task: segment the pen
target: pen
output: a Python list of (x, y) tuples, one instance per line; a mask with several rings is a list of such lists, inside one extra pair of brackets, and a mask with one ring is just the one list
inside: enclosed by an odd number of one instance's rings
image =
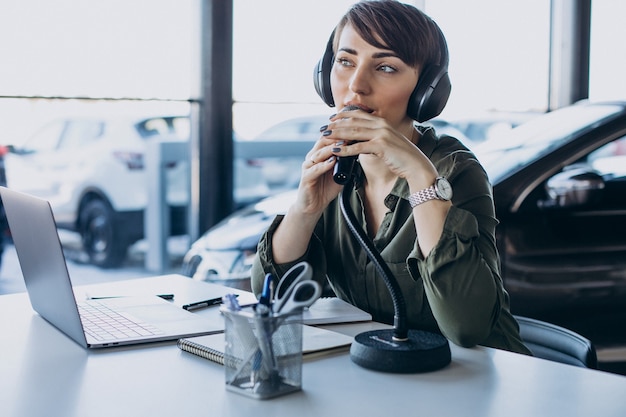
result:
[(231, 311), (237, 311), (241, 310), (241, 306), (239, 304), (237, 300), (237, 295), (235, 294), (227, 294), (222, 297), (222, 303)]
[(165, 300), (170, 300), (174, 299), (174, 294), (158, 294), (157, 296)]
[(205, 300), (187, 304), (186, 304), (181, 307), (186, 310), (192, 310), (200, 308), (209, 307), (209, 306), (218, 305), (222, 303), (222, 297), (216, 297), (209, 299)]
[[(89, 300), (96, 300), (105, 299), (118, 298), (127, 297), (125, 296), (92, 296), (86, 295), (86, 299)], [(157, 296), (165, 300), (170, 300), (174, 299), (174, 294), (158, 294)]]
[(264, 283), (261, 296), (259, 300), (259, 303), (267, 306), (271, 306), (272, 302), (274, 286), (274, 278), (272, 274), (268, 273), (265, 277)]

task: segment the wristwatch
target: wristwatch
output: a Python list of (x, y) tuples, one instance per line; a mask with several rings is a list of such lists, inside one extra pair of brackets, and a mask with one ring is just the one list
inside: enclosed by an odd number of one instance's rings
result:
[(410, 195), (408, 199), (411, 206), (413, 208), (425, 202), (436, 199), (447, 201), (451, 200), (452, 196), (452, 187), (446, 178), (442, 177), (437, 177), (433, 185), (425, 189), (416, 192)]

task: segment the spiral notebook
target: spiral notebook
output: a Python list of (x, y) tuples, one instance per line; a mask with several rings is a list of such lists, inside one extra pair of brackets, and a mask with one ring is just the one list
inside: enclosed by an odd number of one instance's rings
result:
[[(303, 325), (303, 354), (304, 358), (312, 358), (317, 356), (339, 351), (348, 350), (353, 340), (353, 337), (318, 327)], [(177, 345), (182, 350), (220, 364), (224, 365), (225, 333), (219, 333), (210, 335), (179, 339)]]

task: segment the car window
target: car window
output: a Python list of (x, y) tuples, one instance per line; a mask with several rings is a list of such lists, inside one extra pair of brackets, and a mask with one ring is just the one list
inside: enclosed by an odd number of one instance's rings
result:
[(626, 155), (626, 137), (622, 137), (622, 138), (615, 140), (590, 153), (588, 157), (588, 161), (594, 161), (601, 158), (623, 155)]
[(587, 162), (607, 180), (626, 176), (626, 137), (623, 137), (605, 145), (589, 154)]
[(142, 121), (136, 125), (137, 130), (143, 138), (150, 138), (161, 135), (166, 136), (173, 136), (179, 139), (185, 139), (189, 138), (190, 132), (190, 122), (188, 117), (155, 117)]
[(33, 151), (34, 152), (42, 152), (51, 151), (57, 148), (65, 126), (65, 121), (60, 120), (49, 123), (39, 130), (25, 143), (24, 148), (27, 152)]
[(172, 125), (174, 134), (180, 139), (186, 139), (190, 138), (191, 128), (190, 122), (189, 118), (185, 117), (177, 117), (172, 119)]
[(167, 120), (163, 118), (156, 118), (145, 121), (143, 125), (146, 133), (151, 136), (154, 135), (162, 135), (167, 134), (171, 131), (169, 124)]
[(104, 123), (97, 121), (87, 121), (80, 120), (76, 121), (72, 121), (68, 123), (58, 147), (59, 149), (66, 150), (76, 149), (91, 144), (95, 140), (102, 136), (104, 129)]

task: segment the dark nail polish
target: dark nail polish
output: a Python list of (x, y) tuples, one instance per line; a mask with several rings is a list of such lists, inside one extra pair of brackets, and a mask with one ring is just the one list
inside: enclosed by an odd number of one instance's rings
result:
[(324, 132), (326, 129), (327, 131), (328, 125), (323, 125), (325, 126), (320, 127), (320, 132)]
[(328, 118), (330, 119), (334, 118), (337, 114), (335, 114), (337, 113), (333, 114)]
[(332, 134), (332, 130), (326, 130), (322, 133), (323, 135), (324, 136), (328, 136)]
[(337, 153), (341, 151), (341, 148), (339, 147), (335, 147), (331, 149), (332, 152)]

